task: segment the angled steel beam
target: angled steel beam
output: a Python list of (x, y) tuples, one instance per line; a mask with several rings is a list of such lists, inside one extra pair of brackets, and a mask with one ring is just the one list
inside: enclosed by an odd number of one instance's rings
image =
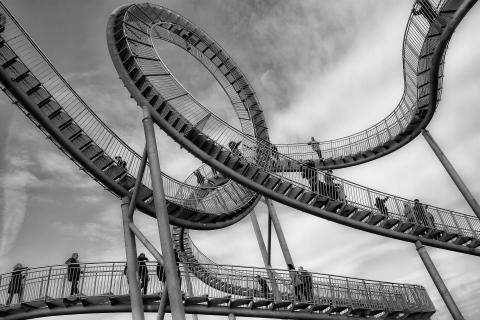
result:
[(429, 255), (426, 249), (420, 241), (417, 241), (415, 244), (419, 255), (439, 292), (454, 320), (464, 320), (464, 318), (457, 306), (434, 264)]
[(431, 135), (428, 130), (422, 128), (422, 134), (431, 148), (434, 152), (447, 172), (448, 173), (463, 196), (472, 209), (476, 216), (480, 219), (480, 206), (453, 166), (438, 145)]
[(123, 197), (121, 207), (122, 211), (123, 225), (125, 245), (127, 265), (127, 276), (130, 294), (132, 317), (133, 320), (144, 320), (143, 303), (140, 287), (138, 281), (137, 270), (138, 266), (136, 245), (135, 241), (135, 237), (129, 226), (131, 219), (128, 214), (130, 198), (128, 197)]
[(265, 197), (265, 203), (267, 204), (268, 212), (274, 227), (285, 261), (289, 269), (294, 269), (294, 264), (282, 229), (277, 215), (271, 199)]
[(156, 218), (164, 260), (164, 264), (169, 300), (172, 311), (172, 320), (185, 320), (185, 313), (182, 301), (179, 279), (177, 272), (177, 266), (174, 254), (167, 209), (159, 159), (153, 123), (151, 115), (150, 107), (144, 105), (143, 110), (143, 123), (147, 149), (148, 158), (150, 163), (150, 170), (152, 181), (152, 185), (155, 208)]
[(250, 214), (252, 224), (261, 253), (262, 258), (271, 284), (275, 300), (280, 299), (280, 295), (278, 289), (275, 276), (272, 270), (271, 266), (268, 262), (267, 252), (258, 221), (254, 210)]
[(147, 161), (147, 148), (145, 147), (143, 152), (139, 169), (137, 173), (136, 181), (135, 184), (132, 195), (132, 200), (130, 203), (128, 210), (128, 217), (131, 219), (133, 216), (136, 205), (137, 197), (140, 187), (144, 174)]

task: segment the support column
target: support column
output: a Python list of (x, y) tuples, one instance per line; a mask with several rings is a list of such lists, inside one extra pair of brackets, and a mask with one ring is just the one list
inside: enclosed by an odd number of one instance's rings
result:
[(422, 134), (438, 158), (464, 197), (467, 202), (470, 206), (475, 214), (480, 220), (480, 206), (457, 172), (453, 166), (430, 134), (428, 130), (422, 128)]
[(268, 215), (268, 228), (267, 233), (268, 231), (267, 242), (267, 247), (268, 261), (268, 265), (271, 265), (272, 245), (271, 237), (272, 231), (272, 220), (270, 215)]
[(464, 318), (457, 306), (446, 286), (443, 281), (428, 253), (426, 249), (420, 241), (417, 241), (415, 244), (418, 252), (426, 268), (439, 292), (454, 320), (464, 320)]
[(271, 217), (274, 228), (277, 235), (278, 240), (286, 263), (288, 268), (290, 269), (294, 269), (294, 265), (293, 260), (290, 254), (283, 231), (281, 227), (280, 222), (277, 215), (271, 199), (265, 198), (265, 202), (267, 205), (269, 216)]
[(127, 276), (129, 288), (132, 313), (132, 320), (144, 320), (144, 310), (142, 297), (138, 281), (137, 272), (138, 265), (137, 260), (137, 254), (134, 234), (130, 230), (129, 225), (131, 218), (128, 217), (129, 203), (130, 202), (128, 197), (123, 197), (121, 206), (122, 212), (124, 236), (127, 262)]
[(252, 224), (261, 253), (267, 273), (271, 283), (275, 301), (276, 300), (279, 300), (279, 293), (275, 277), (271, 269), (271, 265), (268, 262), (267, 251), (265, 245), (256, 216), (255, 211), (250, 212), (250, 219), (251, 217)]
[(228, 316), (228, 320), (236, 320), (236, 316), (234, 314), (230, 313)]
[(147, 152), (150, 165), (150, 169), (155, 207), (156, 217), (160, 237), (160, 241), (164, 260), (164, 265), (166, 277), (167, 288), (172, 316), (172, 320), (185, 320), (185, 313), (182, 301), (181, 293), (177, 271), (177, 266), (173, 249), (173, 242), (171, 236), (168, 217), (162, 178), (154, 129), (149, 107), (144, 105), (143, 110), (143, 123), (146, 140)]

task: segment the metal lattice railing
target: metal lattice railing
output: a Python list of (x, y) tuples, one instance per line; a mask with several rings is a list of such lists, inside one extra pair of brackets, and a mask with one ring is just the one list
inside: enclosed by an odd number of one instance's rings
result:
[[(214, 265), (207, 267), (216, 270), (214, 278), (209, 279), (209, 274), (204, 272), (203, 266), (182, 264), (179, 269), (182, 290), (186, 298), (206, 295), (210, 298), (223, 298), (228, 295), (233, 300), (247, 297), (253, 300), (273, 300), (272, 283), (277, 289), (280, 300), (311, 303), (325, 303), (333, 307), (339, 305), (354, 308), (362, 307), (377, 310), (397, 310), (405, 312), (434, 312), (434, 307), (424, 288), (417, 285), (413, 285), (374, 281), (308, 272), (300, 273), (290, 270), (273, 270), (274, 278), (269, 278), (266, 269), (249, 267)], [(19, 293), (23, 302), (61, 298), (70, 296), (72, 284), (78, 286), (80, 296), (100, 296), (129, 295), (127, 279), (124, 273), (126, 262), (115, 262), (113, 263), (95, 263), (81, 264), (78, 270), (68, 270), (67, 265), (61, 265), (29, 269), (23, 272), (19, 284), (15, 289), (13, 303), (18, 303)], [(140, 283), (144, 283), (142, 290), (144, 294), (160, 294), (164, 289), (164, 275), (157, 271), (157, 263), (147, 263), (140, 272)], [(8, 289), (12, 279), (11, 274), (2, 274), (0, 278), (0, 301), (4, 302), (8, 297)], [(301, 277), (305, 283), (312, 283), (296, 290), (292, 284), (293, 277)], [(267, 281), (268, 291), (265, 286), (261, 286), (257, 276)], [(187, 276), (186, 269), (198, 278)], [(79, 277), (72, 276), (75, 272)]]

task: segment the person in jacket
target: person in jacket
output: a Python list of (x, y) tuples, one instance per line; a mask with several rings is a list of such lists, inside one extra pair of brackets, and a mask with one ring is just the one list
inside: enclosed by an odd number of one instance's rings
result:
[(25, 271), (29, 268), (23, 267), (22, 263), (17, 263), (14, 267), (11, 276), (7, 291), (9, 295), (5, 303), (7, 306), (11, 303), (14, 296), (16, 293), (18, 296), (18, 303), (22, 302), (23, 293), (24, 285), (24, 280), (26, 276)]
[(65, 264), (67, 264), (67, 280), (72, 283), (71, 284), (70, 295), (74, 295), (79, 293), (78, 284), (80, 277), (81, 273), (83, 273), (81, 270), (80, 264), (78, 259), (79, 257), (78, 253), (73, 253), (71, 257), (70, 258), (66, 260)]

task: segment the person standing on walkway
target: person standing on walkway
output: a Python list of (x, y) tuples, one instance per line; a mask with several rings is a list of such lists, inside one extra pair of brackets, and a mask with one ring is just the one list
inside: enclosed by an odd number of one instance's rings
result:
[(78, 259), (79, 257), (78, 253), (73, 253), (71, 257), (72, 258), (67, 259), (65, 263), (66, 265), (67, 263), (67, 280), (72, 283), (71, 284), (70, 295), (74, 295), (79, 294), (78, 283), (79, 282), (81, 273), (83, 273), (80, 268), (80, 263)]
[(319, 160), (323, 160), (322, 154), (320, 146), (320, 143), (313, 138), (315, 137), (311, 137), (311, 139), (307, 144), (311, 146), (314, 152), (316, 152), (318, 156)]
[(14, 295), (17, 294), (18, 296), (18, 303), (21, 303), (22, 301), (24, 286), (25, 285), (24, 280), (26, 276), (25, 271), (29, 268), (23, 267), (22, 263), (17, 263), (14, 267), (11, 276), (7, 291), (9, 295), (5, 303), (8, 307), (12, 301)]

